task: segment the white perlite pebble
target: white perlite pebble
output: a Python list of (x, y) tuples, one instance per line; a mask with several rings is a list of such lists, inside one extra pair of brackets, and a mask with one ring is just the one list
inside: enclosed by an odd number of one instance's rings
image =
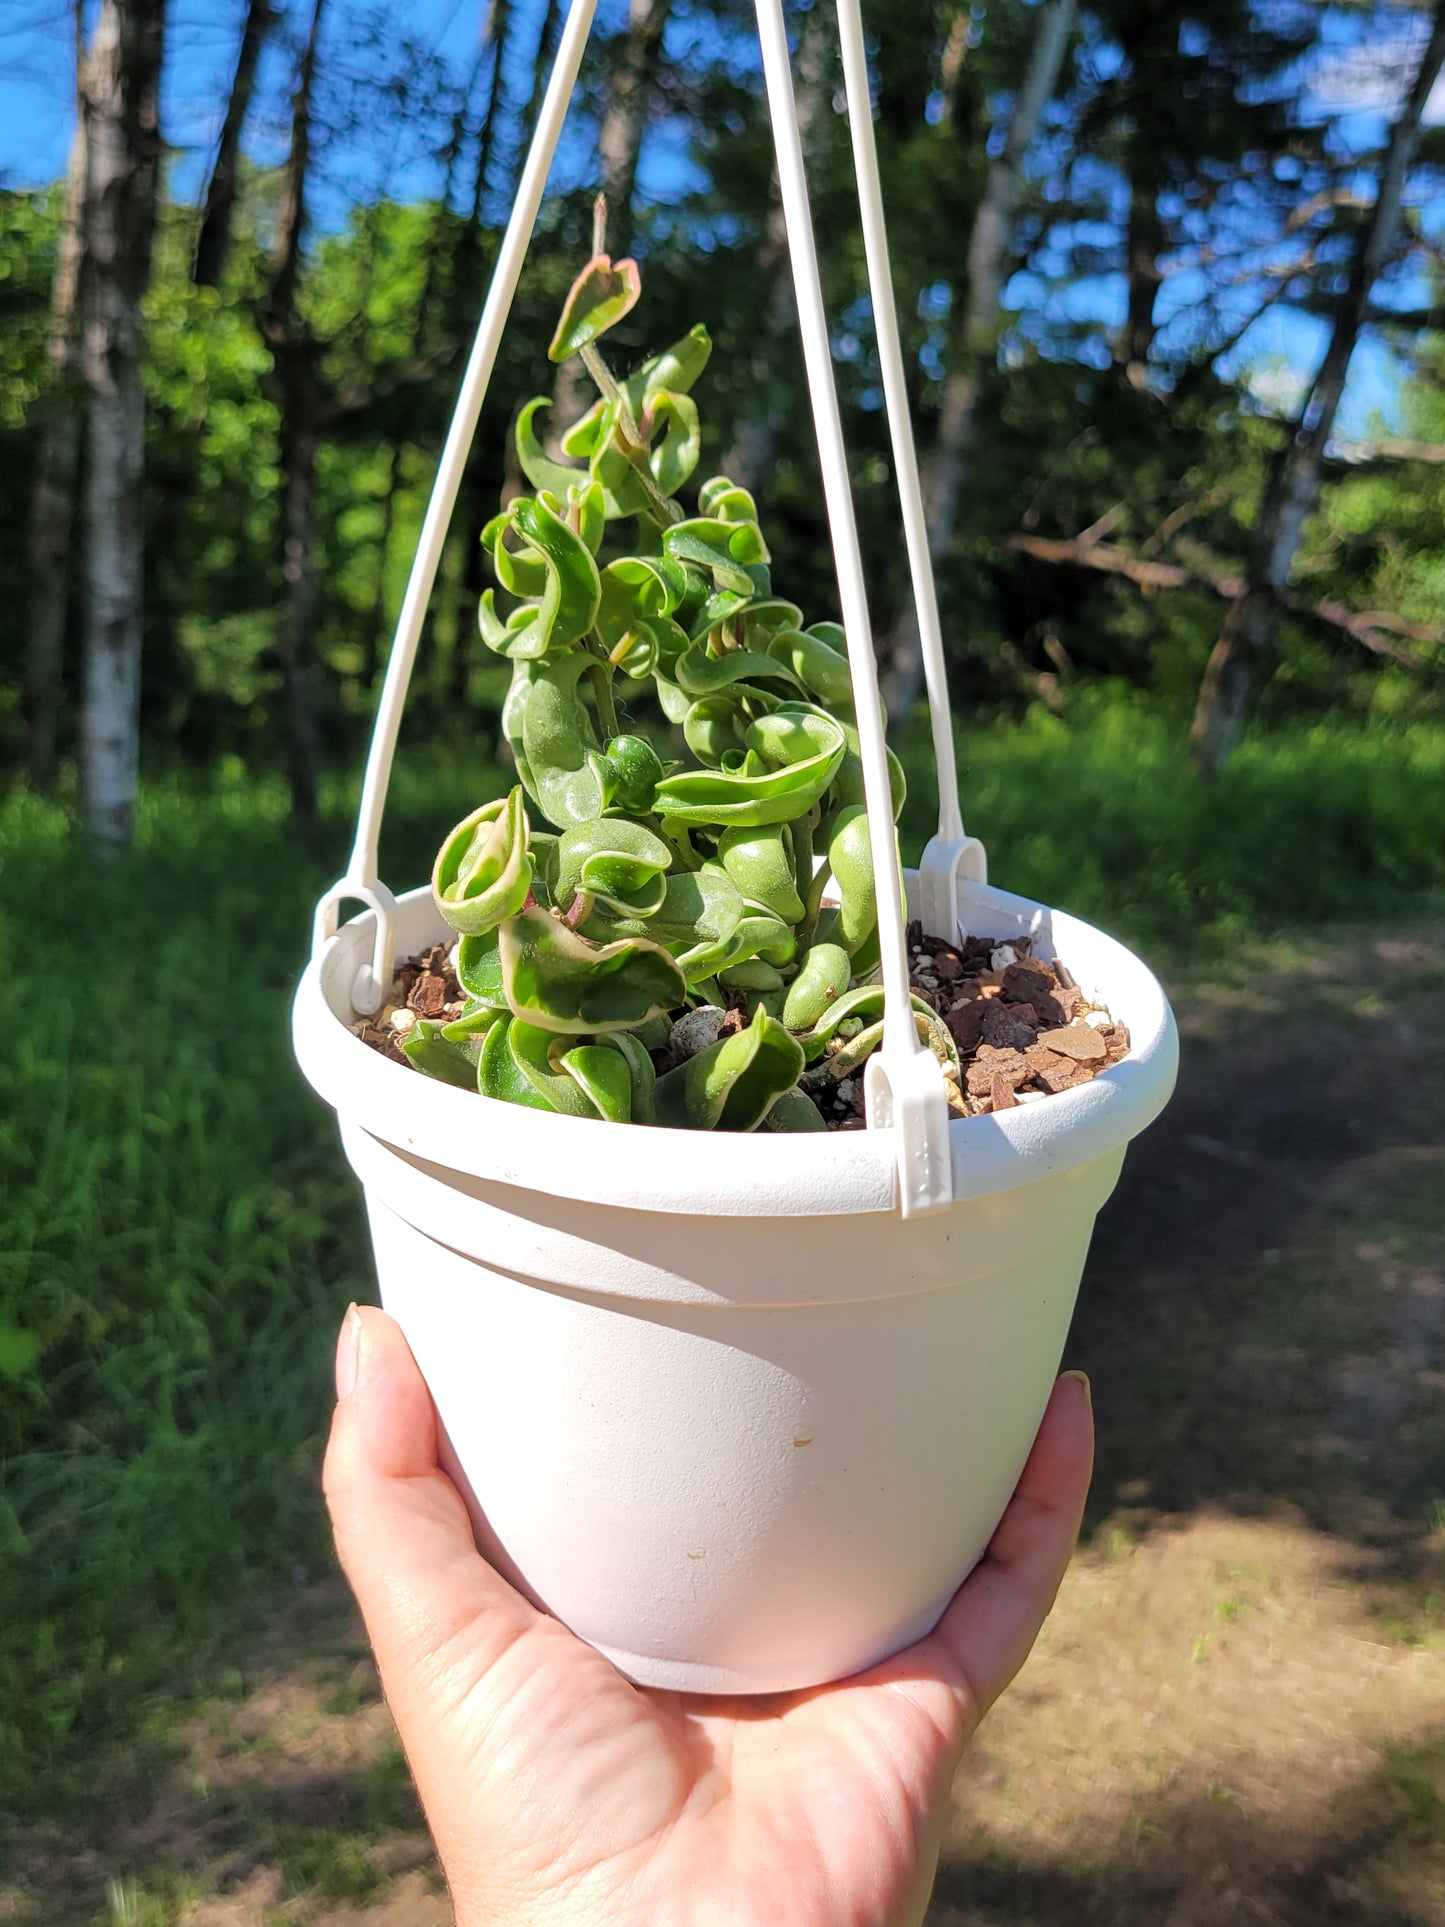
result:
[(837, 1088), (837, 1098), (851, 1105), (856, 1094), (856, 1084), (852, 1078), (845, 1078), (839, 1081)]
[(1039, 1091), (1018, 1091), (1014, 1093), (1016, 1103), (1021, 1105), (1041, 1101), (1049, 1094)]
[(1017, 953), (1011, 945), (1001, 944), (992, 951), (990, 959), (990, 967), (995, 970), (1003, 970), (1018, 961)]
[(1089, 1011), (1084, 1014), (1084, 1022), (1098, 1030), (1112, 1028), (1114, 1021), (1108, 1011)]
[(669, 1037), (669, 1048), (673, 1056), (680, 1060), (690, 1058), (713, 1045), (717, 1040), (726, 1012), (719, 1006), (701, 1006), (687, 1013), (674, 1024)]

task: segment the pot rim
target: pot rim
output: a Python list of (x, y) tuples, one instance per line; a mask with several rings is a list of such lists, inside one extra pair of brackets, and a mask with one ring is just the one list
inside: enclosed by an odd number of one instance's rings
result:
[[(368, 909), (345, 923), (306, 966), (293, 1005), (293, 1047), (303, 1075), (340, 1115), (390, 1146), (460, 1174), (593, 1204), (718, 1217), (791, 1217), (894, 1211), (898, 1203), (893, 1129), (819, 1133), (704, 1133), (568, 1117), (519, 1107), (420, 1076), (360, 1042), (340, 1014), (358, 963), (370, 955), (374, 913)], [(1028, 1185), (1113, 1152), (1153, 1121), (1173, 1090), (1179, 1051), (1173, 1013), (1155, 976), (1125, 946), (1080, 919), (986, 884), (959, 883), (960, 928), (985, 925), (987, 934), (1032, 935), (1045, 956), (1063, 955), (1076, 979), (1130, 1029), (1128, 1055), (1085, 1085), (1005, 1112), (949, 1121), (955, 1203)], [(425, 884), (397, 899), (397, 923), (410, 951), (426, 940), (422, 928), (442, 925)]]

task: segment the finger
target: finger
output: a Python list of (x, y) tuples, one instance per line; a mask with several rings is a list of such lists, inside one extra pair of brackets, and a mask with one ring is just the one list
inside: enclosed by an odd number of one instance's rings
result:
[(467, 1511), (457, 1489), (439, 1465), (437, 1417), (424, 1381), (399, 1326), (380, 1309), (351, 1307), (342, 1331), (337, 1354), (338, 1399), (322, 1478), (340, 1560), (361, 1607), (388, 1692), (394, 1692), (398, 1669), (437, 1658), (465, 1632), (474, 1658), (485, 1666), (487, 1650), (500, 1651), (535, 1619), (534, 1610), (477, 1552)]
[(1020, 1482), (980, 1564), (961, 1587), (933, 1636), (968, 1683), (976, 1717), (981, 1717), (1022, 1667), (1050, 1610), (1076, 1542), (1092, 1471), (1093, 1422), (1088, 1381), (1072, 1374), (1057, 1381)]

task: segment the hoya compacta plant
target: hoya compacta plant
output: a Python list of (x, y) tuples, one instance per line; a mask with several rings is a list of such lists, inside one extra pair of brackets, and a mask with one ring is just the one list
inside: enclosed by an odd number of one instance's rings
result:
[[(849, 669), (838, 624), (813, 622), (771, 589), (769, 555), (751, 495), (722, 476), (703, 482), (691, 512), (677, 499), (700, 460), (699, 415), (691, 394), (712, 347), (702, 326), (622, 380), (613, 375), (595, 343), (640, 297), (637, 265), (598, 252), (575, 281), (549, 354), (556, 363), (580, 353), (601, 397), (560, 443), (577, 466), (548, 459), (535, 427), (547, 397), (530, 400), (515, 427), (518, 458), (536, 493), (517, 497), (482, 532), (499, 588), (481, 598), (481, 637), (514, 665), (502, 721), (521, 783), (475, 810), (442, 843), (431, 882), (438, 909), (458, 935), (454, 969), (467, 1002), (458, 1017), (417, 1021), (401, 1046), (416, 1069), (508, 1102), (580, 1117), (703, 1129), (822, 1130), (824, 1120), (806, 1091), (811, 1063), (840, 1079), (859, 1067), (881, 1039), (877, 916)], [(648, 683), (695, 761), (667, 762), (621, 719)], [(958, 1055), (934, 1013), (919, 1003), (920, 1023), (956, 1074)], [(905, 792), (901, 767), (890, 757), (895, 819)]]

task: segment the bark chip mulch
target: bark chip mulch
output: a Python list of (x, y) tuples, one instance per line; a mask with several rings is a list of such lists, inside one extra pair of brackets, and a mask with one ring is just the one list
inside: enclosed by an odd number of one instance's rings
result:
[(379, 1012), (351, 1024), (353, 1034), (386, 1057), (411, 1068), (400, 1046), (420, 1017), (450, 1021), (460, 1016), (467, 1000), (455, 974), (453, 942), (440, 942), (398, 964), (389, 997)]
[(1063, 962), (1033, 955), (1030, 937), (965, 937), (957, 946), (924, 934), (917, 921), (907, 928), (913, 992), (938, 1013), (958, 1048), (962, 1079), (946, 1079), (952, 1113), (974, 1117), (1011, 1108), (1082, 1085), (1126, 1055), (1131, 1045), (1127, 1028), (1084, 994)]
[[(956, 945), (925, 935), (917, 922), (907, 929), (913, 993), (935, 1011), (953, 1039), (960, 1061), (960, 1076), (945, 1072), (951, 1113), (971, 1117), (1009, 1109), (1080, 1086), (1128, 1054), (1129, 1031), (1078, 987), (1064, 963), (1032, 955), (1032, 939), (969, 936)], [(380, 1011), (351, 1025), (354, 1034), (381, 1054), (407, 1066), (401, 1043), (420, 1018), (450, 1020), (460, 1015), (467, 1001), (454, 971), (454, 945), (442, 941), (399, 964), (389, 998)], [(838, 1079), (829, 1062), (864, 1026), (857, 1020), (842, 1027), (822, 1060), (803, 1074), (802, 1088), (815, 1100), (829, 1130), (865, 1129), (862, 1068)], [(720, 1020), (719, 1035), (742, 1027), (746, 1020), (741, 1010), (729, 1009)]]

